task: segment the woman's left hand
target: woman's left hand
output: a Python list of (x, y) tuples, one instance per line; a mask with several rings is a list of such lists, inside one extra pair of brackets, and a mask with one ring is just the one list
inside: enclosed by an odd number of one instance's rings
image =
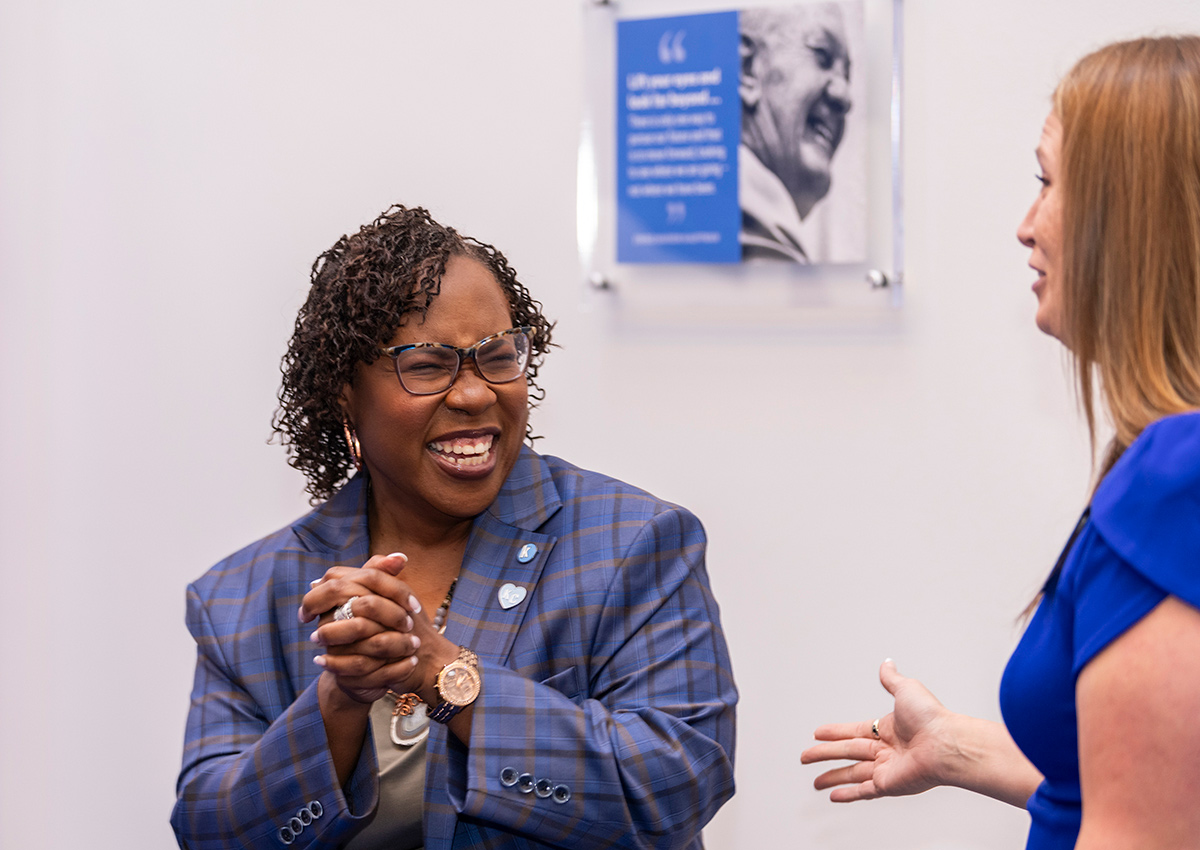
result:
[(880, 682), (894, 698), (894, 710), (873, 723), (869, 721), (823, 725), (813, 734), (821, 743), (804, 750), (800, 763), (807, 764), (849, 758), (854, 764), (826, 771), (816, 778), (813, 785), (819, 790), (832, 788), (831, 801), (842, 802), (917, 794), (946, 783), (947, 753), (953, 749), (946, 744), (953, 715), (917, 680), (900, 675), (890, 658), (879, 669)]
[(951, 712), (918, 680), (900, 675), (890, 658), (880, 666), (880, 682), (894, 698), (894, 710), (875, 721), (820, 726), (813, 735), (821, 742), (801, 753), (802, 764), (848, 759), (855, 763), (821, 773), (813, 783), (816, 790), (831, 789), (830, 799), (835, 802), (849, 802), (880, 797), (911, 795), (942, 785), (962, 787), (1022, 808), (1043, 777), (1019, 750), (1002, 724)]

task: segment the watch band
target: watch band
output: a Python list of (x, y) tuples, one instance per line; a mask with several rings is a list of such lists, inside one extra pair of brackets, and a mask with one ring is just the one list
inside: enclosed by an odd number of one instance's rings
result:
[(442, 700), (434, 709), (428, 712), (427, 716), (428, 720), (443, 724), (447, 723), (458, 713), (462, 710), (463, 706), (456, 705), (452, 703)]

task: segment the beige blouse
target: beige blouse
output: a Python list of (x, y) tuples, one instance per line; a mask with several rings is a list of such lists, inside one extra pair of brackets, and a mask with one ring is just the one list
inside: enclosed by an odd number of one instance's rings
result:
[(391, 741), (390, 730), (395, 699), (388, 695), (373, 703), (370, 714), (370, 727), (379, 765), (379, 801), (374, 818), (369, 825), (346, 845), (347, 850), (421, 850), (423, 844), (422, 825), (426, 743), (425, 739), (409, 747), (399, 747)]

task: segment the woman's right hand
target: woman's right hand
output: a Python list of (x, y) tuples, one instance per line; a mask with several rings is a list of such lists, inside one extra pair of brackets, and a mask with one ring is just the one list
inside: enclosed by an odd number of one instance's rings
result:
[(833, 788), (829, 798), (835, 802), (849, 802), (887, 796), (914, 795), (947, 782), (947, 772), (953, 748), (951, 725), (954, 717), (920, 681), (899, 675), (890, 658), (881, 665), (879, 675), (884, 688), (895, 698), (893, 711), (878, 720), (878, 739), (873, 734), (871, 721), (823, 725), (813, 735), (820, 743), (805, 750), (800, 756), (803, 764), (848, 759), (856, 763), (823, 772), (813, 783), (818, 790)]

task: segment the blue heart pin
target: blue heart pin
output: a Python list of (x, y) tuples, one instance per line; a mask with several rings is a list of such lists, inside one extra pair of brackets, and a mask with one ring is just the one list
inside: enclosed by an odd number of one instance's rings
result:
[(507, 609), (513, 608), (524, 600), (527, 594), (527, 588), (510, 583), (506, 583), (498, 590), (498, 599), (502, 608)]

